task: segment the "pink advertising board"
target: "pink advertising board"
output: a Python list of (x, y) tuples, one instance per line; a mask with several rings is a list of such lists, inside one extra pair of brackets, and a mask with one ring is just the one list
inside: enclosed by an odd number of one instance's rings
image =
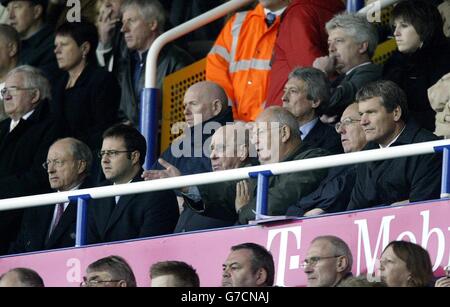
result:
[(338, 236), (347, 242), (352, 250), (354, 259), (353, 273), (357, 275), (376, 272), (378, 259), (382, 250), (390, 241), (403, 239), (420, 244), (430, 252), (436, 276), (442, 274), (442, 268), (450, 264), (450, 201), (446, 200), (418, 204), (319, 217), (209, 231), (168, 236), (111, 244), (61, 250), (0, 258), (0, 274), (14, 267), (29, 267), (41, 274), (47, 286), (78, 286), (88, 264), (100, 258), (110, 255), (119, 255), (124, 257), (131, 265), (136, 275), (139, 286), (149, 286), (148, 270), (152, 263), (164, 260), (180, 260), (192, 264), (198, 271), (202, 286), (220, 286), (222, 264), (228, 254), (230, 246), (246, 242), (253, 242), (266, 246), (273, 254), (276, 267), (276, 284), (286, 286), (302, 286), (306, 284), (305, 275), (300, 266), (311, 240), (317, 236), (330, 234)]

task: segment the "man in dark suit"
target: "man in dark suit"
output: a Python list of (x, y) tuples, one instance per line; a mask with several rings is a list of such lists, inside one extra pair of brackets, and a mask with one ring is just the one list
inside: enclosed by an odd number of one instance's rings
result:
[(314, 68), (295, 68), (289, 75), (288, 80), (284, 88), (284, 93), (282, 97), (284, 107), (296, 117), (299, 123), (302, 141), (307, 144), (312, 148), (322, 148), (327, 150), (334, 155), (343, 152), (339, 136), (332, 126), (322, 123), (318, 117), (322, 115), (321, 111), (329, 101), (330, 97), (330, 83), (323, 72)]
[[(9, 118), (0, 123), (0, 199), (32, 195), (51, 191), (46, 173), (42, 167), (42, 163), (45, 159), (50, 145), (57, 139), (61, 130), (49, 111), (50, 85), (46, 78), (35, 68), (28, 66), (20, 66), (9, 72), (6, 78), (5, 85), (1, 92), (4, 100), (5, 111)], [(0, 211), (0, 255), (8, 250), (10, 242), (14, 242), (21, 223), (22, 209), (12, 211)]]
[[(92, 200), (88, 212), (88, 243), (97, 243), (131, 239), (172, 233), (179, 216), (178, 207), (175, 194), (172, 190), (118, 196)], [(141, 181), (142, 168), (146, 153), (146, 140), (135, 128), (123, 124), (119, 124), (107, 129), (103, 135), (103, 142), (100, 154), (103, 172), (108, 182), (102, 185), (115, 184), (124, 184)]]
[[(30, 208), (25, 210), (20, 232), (16, 241), (12, 246), (10, 250), (11, 253), (29, 252), (57, 248), (70, 247), (75, 245), (75, 235), (77, 202), (67, 202), (54, 205)], [(89, 187), (86, 181), (92, 162), (92, 154), (88, 146), (77, 139), (71, 138), (65, 138), (55, 142), (49, 149), (46, 162), (43, 163), (43, 167), (47, 170), (51, 188), (57, 191), (69, 191)]]

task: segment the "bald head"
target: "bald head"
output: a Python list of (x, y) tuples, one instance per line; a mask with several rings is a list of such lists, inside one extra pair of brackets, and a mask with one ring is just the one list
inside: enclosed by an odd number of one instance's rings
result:
[(3, 274), (0, 278), (0, 287), (44, 287), (43, 281), (39, 274), (33, 270), (26, 268), (15, 268)]
[(206, 121), (224, 112), (227, 108), (227, 97), (225, 91), (220, 86), (213, 82), (207, 81), (202, 81), (191, 86), (186, 92), (184, 98), (184, 113), (187, 124), (191, 127)]

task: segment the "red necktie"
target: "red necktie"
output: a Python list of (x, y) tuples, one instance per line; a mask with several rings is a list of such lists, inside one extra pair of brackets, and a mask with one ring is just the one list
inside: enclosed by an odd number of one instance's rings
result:
[(64, 203), (60, 203), (56, 205), (56, 216), (50, 232), (49, 231), (49, 236), (50, 236), (58, 224), (64, 212)]

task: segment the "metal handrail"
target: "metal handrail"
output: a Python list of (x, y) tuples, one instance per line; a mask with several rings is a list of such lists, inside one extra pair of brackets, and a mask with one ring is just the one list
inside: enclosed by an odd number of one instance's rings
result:
[[(51, 193), (0, 200), (0, 211), (45, 205), (59, 203), (68, 201), (70, 197), (82, 195), (87, 195), (95, 199), (120, 195), (124, 195), (171, 189), (176, 189), (188, 186), (202, 185), (206, 184), (245, 179), (250, 178), (252, 174), (269, 171), (274, 175), (340, 166), (389, 159), (418, 155), (434, 153), (438, 151), (442, 151), (442, 147), (450, 146), (450, 139), (441, 140), (372, 150), (307, 159), (241, 168), (214, 172), (214, 177), (209, 173), (191, 175), (125, 184), (83, 189), (72, 191)], [(444, 166), (443, 172), (447, 171)]]

